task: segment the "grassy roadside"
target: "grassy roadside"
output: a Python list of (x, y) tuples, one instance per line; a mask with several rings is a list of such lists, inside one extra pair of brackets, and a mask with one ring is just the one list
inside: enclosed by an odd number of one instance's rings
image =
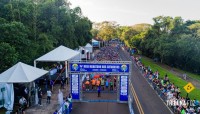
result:
[[(150, 66), (153, 71), (154, 71), (158, 70), (160, 74), (159, 76), (160, 78), (164, 78), (165, 74), (167, 74), (169, 78), (169, 80), (177, 86), (180, 87), (181, 91), (181, 96), (186, 97), (186, 93), (187, 94), (183, 87), (188, 83), (188, 82), (178, 77), (172, 73), (168, 71), (169, 70), (163, 68), (156, 64), (152, 61), (148, 59), (144, 58), (142, 58), (142, 63), (146, 66)], [(192, 99), (196, 99), (200, 100), (200, 89), (196, 89), (196, 87), (190, 94), (189, 92), (189, 97)], [(189, 73), (188, 75), (190, 75)]]
[(188, 77), (192, 77), (190, 78), (200, 81), (200, 75), (195, 74), (185, 71), (178, 69), (176, 69), (177, 71), (182, 73), (186, 73)]

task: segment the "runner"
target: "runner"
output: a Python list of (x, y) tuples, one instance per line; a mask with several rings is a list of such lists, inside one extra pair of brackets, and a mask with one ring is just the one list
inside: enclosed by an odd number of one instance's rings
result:
[(101, 83), (102, 90), (104, 90), (104, 86), (105, 82), (104, 83), (104, 78), (102, 78)]

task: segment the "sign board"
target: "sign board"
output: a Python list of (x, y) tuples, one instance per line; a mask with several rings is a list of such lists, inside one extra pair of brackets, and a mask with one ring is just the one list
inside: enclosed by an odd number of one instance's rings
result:
[(79, 75), (77, 74), (71, 74), (71, 79), (70, 77), (71, 81), (71, 89), (72, 99), (80, 100), (79, 99), (79, 95), (80, 91), (79, 93), (80, 89), (79, 86), (80, 88), (79, 83)]
[(99, 47), (99, 42), (92, 42), (92, 46), (95, 47)]
[(124, 76), (120, 76), (120, 101), (128, 101), (128, 76), (126, 75), (122, 75)]
[(189, 93), (196, 88), (191, 84), (193, 83), (189, 83), (185, 86), (184, 87), (185, 91), (188, 93)]
[(126, 73), (129, 73), (129, 64), (101, 64), (85, 63), (70, 63), (70, 71), (73, 72), (113, 72), (124, 73), (122, 72)]

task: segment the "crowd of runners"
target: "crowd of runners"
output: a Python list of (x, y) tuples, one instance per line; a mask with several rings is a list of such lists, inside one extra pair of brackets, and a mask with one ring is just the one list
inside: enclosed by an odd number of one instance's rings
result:
[(108, 46), (104, 46), (106, 47), (102, 47), (99, 52), (95, 55), (94, 59), (97, 61), (119, 61), (120, 59), (118, 51), (117, 52), (118, 47)]
[(148, 67), (143, 65), (141, 61), (141, 57), (133, 57), (133, 59), (138, 67), (139, 67), (142, 72), (144, 76), (152, 86), (158, 93), (161, 98), (166, 101), (167, 105), (169, 105), (175, 113), (180, 114), (178, 113), (185, 114), (199, 114), (200, 112), (200, 104), (198, 100), (196, 99), (190, 99), (188, 96), (186, 97), (181, 96), (181, 92), (179, 87), (170, 82), (169, 78), (168, 78), (167, 74), (162, 78), (159, 77), (159, 71), (157, 71), (153, 72), (149, 66)]
[(113, 76), (101, 74), (92, 75), (94, 74), (88, 74), (83, 81), (83, 91), (95, 91), (99, 89), (101, 90), (99, 91), (114, 91), (116, 90), (117, 80), (116, 76)]

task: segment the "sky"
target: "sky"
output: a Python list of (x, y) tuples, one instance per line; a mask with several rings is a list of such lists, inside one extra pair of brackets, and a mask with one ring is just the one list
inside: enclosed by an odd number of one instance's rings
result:
[(152, 18), (159, 16), (170, 16), (172, 17), (181, 16), (185, 21), (190, 19), (191, 20), (199, 20), (200, 18), (200, 0), (69, 0), (72, 5), (70, 6), (73, 8), (78, 6), (82, 9), (83, 15), (87, 17), (93, 22), (111, 21), (115, 21), (119, 24), (123, 26), (130, 26), (135, 24), (146, 23), (153, 24), (153, 22)]

